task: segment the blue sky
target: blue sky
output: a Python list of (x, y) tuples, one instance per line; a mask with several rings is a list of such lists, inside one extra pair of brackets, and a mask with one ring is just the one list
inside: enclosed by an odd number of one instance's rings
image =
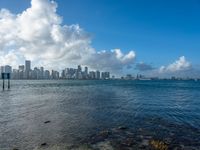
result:
[[(136, 60), (138, 62), (142, 61), (151, 64), (156, 67), (163, 65), (167, 65), (173, 62), (181, 56), (185, 56), (189, 62), (195, 65), (199, 65), (200, 47), (200, 1), (196, 0), (161, 0), (105, 0), (56, 0), (58, 7), (57, 12), (63, 19), (63, 24), (77, 24), (92, 36), (92, 41), (91, 45), (98, 51), (119, 48), (124, 52), (127, 52), (131, 50), (135, 51), (137, 55)], [(30, 1), (24, 0), (0, 0), (0, 8), (6, 8), (15, 13), (20, 13), (28, 7), (30, 7)]]
[(156, 0), (102, 0), (99, 1), (89, 0), (84, 1), (80, 0), (67, 1), (62, 6), (62, 0), (58, 0), (58, 4), (60, 4), (58, 11), (62, 16), (66, 16), (64, 21), (71, 23), (79, 23), (81, 26), (94, 35), (93, 46), (97, 49), (107, 49), (120, 48), (123, 50), (129, 50), (134, 49), (137, 54), (137, 59), (143, 61), (151, 62), (159, 65), (169, 63), (178, 57), (184, 55), (190, 60), (195, 63), (199, 63), (200, 49), (200, 2), (196, 0), (191, 1), (167, 0), (164, 1)]

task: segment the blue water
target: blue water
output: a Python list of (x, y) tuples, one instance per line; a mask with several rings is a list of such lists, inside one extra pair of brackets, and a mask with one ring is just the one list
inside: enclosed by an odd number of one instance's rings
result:
[[(192, 148), (196, 149), (200, 148), (200, 82), (190, 81), (130, 81), (110, 80), (102, 81), (98, 80), (88, 81), (49, 80), (33, 81), (11, 81), (11, 90), (0, 91), (0, 150), (11, 150), (16, 147), (21, 150), (42, 149), (56, 147), (66, 147), (73, 144), (77, 145), (83, 141), (103, 130), (112, 130), (120, 126), (124, 126), (128, 128), (128, 132), (132, 134), (136, 137), (141, 137), (150, 136), (150, 138), (166, 142), (172, 148), (178, 147), (183, 149)], [(47, 147), (42, 148), (41, 143), (47, 143)], [(140, 139), (137, 144), (141, 144), (142, 140)], [(51, 121), (45, 125), (44, 121)]]

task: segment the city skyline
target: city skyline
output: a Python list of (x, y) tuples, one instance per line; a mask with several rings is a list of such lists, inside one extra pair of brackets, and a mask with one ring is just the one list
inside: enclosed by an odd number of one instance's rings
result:
[(126, 1), (109, 2), (104, 0), (97, 2), (90, 0), (83, 1), (79, 0), (71, 1), (65, 1), (57, 0), (53, 1), (47, 0), (12, 1), (6, 0), (2, 0), (0, 3), (1, 12), (0, 10), (0, 35), (1, 39), (0, 48), (0, 61), (2, 66), (8, 64), (15, 67), (18, 64), (22, 64), (24, 60), (31, 60), (35, 66), (45, 66), (49, 69), (61, 69), (67, 65), (72, 66), (75, 64), (81, 64), (89, 67), (95, 70), (106, 70), (112, 71), (114, 75), (119, 76), (127, 74), (134, 74), (141, 73), (150, 76), (156, 76), (163, 77), (177, 75), (184, 77), (190, 76), (196, 78), (200, 76), (200, 69), (199, 54), (200, 45), (198, 44), (200, 31), (199, 29), (200, 21), (197, 19), (200, 15), (200, 6), (198, 1), (194, 0), (189, 2), (184, 0), (180, 3), (177, 1), (168, 1), (162, 2), (155, 0), (151, 2), (145, 0), (141, 2), (128, 0)]
[[(40, 79), (77, 79), (81, 80), (84, 79), (89, 80), (93, 79), (97, 80), (104, 79), (110, 79), (110, 72), (106, 72), (98, 70), (95, 71), (91, 70), (86, 66), (84, 68), (84, 70), (83, 70), (81, 65), (78, 65), (77, 68), (66, 68), (61, 71), (61, 72), (54, 70), (49, 71), (49, 70), (44, 69), (44, 67), (43, 66), (39, 67), (34, 67), (32, 70), (31, 65), (31, 61), (29, 60), (25, 60), (25, 64), (24, 65), (20, 65), (19, 64), (18, 69), (15, 68), (11, 68), (13, 67), (8, 65), (2, 66), (0, 66), (0, 73), (7, 73), (11, 74), (11, 78), (14, 79), (25, 79), (29, 80)], [(114, 78), (114, 76), (111, 77)]]

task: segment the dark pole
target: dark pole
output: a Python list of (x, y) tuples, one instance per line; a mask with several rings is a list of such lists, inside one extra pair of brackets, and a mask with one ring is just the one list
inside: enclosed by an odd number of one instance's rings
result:
[(10, 89), (10, 74), (8, 72), (7, 76), (8, 82), (8, 89)]
[(10, 89), (10, 79), (8, 79), (8, 89)]
[(3, 80), (3, 91), (5, 87), (4, 82), (4, 77)]

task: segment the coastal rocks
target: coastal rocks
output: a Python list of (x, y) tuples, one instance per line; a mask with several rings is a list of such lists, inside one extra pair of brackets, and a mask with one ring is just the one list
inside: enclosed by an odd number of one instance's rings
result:
[(103, 141), (108, 138), (111, 134), (111, 131), (108, 130), (104, 130), (98, 133), (99, 134), (94, 135), (89, 139), (91, 143), (95, 143)]
[(168, 145), (162, 141), (155, 140), (151, 140), (150, 143), (150, 144), (152, 147), (153, 148), (156, 150), (168, 150)]
[(102, 131), (99, 133), (99, 137), (100, 136), (104, 138), (106, 138), (112, 133), (110, 131), (106, 130)]
[(94, 147), (94, 149), (105, 150), (114, 150), (114, 148), (113, 147), (109, 141), (104, 141), (106, 142), (101, 142), (96, 144)]
[(122, 145), (128, 147), (130, 147), (136, 144), (136, 143), (133, 138), (127, 138), (121, 142)]

